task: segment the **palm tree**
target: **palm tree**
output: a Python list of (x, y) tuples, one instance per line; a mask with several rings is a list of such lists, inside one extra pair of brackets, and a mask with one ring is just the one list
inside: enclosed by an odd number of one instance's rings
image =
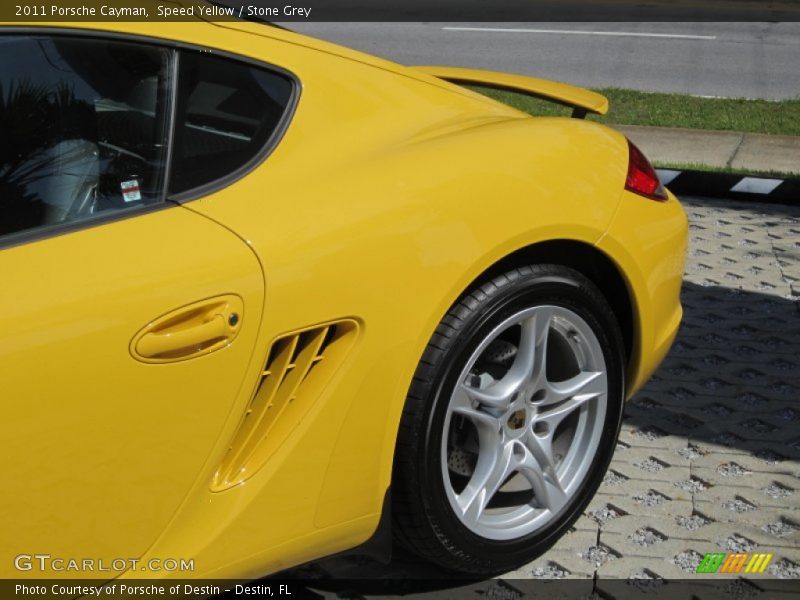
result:
[(35, 227), (43, 223), (47, 208), (45, 202), (28, 188), (31, 184), (51, 174), (50, 165), (53, 156), (47, 151), (64, 140), (87, 138), (94, 127), (94, 108), (89, 102), (76, 98), (73, 89), (64, 81), (54, 88), (24, 80), (14, 81), (7, 90), (0, 80), (0, 179), (0, 235)]

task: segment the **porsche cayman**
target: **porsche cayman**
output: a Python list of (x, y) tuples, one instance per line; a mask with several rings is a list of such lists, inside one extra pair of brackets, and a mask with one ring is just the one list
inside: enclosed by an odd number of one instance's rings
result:
[[(2, 570), (6, 577), (98, 577), (95, 565), (113, 566), (103, 577), (144, 576), (119, 557), (135, 557), (147, 576), (175, 576), (158, 567), (165, 558), (191, 560), (192, 570), (179, 576), (249, 579), (363, 545), (390, 526), (395, 539), (423, 557), (452, 570), (484, 575), (511, 569), (546, 551), (578, 517), (598, 488), (615, 448), (624, 402), (642, 386), (668, 351), (681, 319), (680, 291), (687, 232), (685, 213), (642, 154), (618, 131), (581, 118), (608, 110), (606, 98), (584, 89), (537, 78), (461, 68), (403, 66), (264, 24), (196, 19), (189, 22), (6, 23), (0, 30), (0, 269), (3, 274), (0, 351), (3, 391)], [(519, 91), (571, 107), (574, 118), (531, 117), (465, 87), (470, 83)], [(63, 573), (64, 559), (91, 560), (76, 572)]]

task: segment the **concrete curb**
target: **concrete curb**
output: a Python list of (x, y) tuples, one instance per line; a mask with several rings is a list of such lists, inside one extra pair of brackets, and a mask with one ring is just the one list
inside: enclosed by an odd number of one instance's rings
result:
[(742, 172), (770, 172), (785, 173), (787, 177), (800, 177), (800, 136), (789, 136), (692, 129), (617, 125), (615, 127), (635, 143), (654, 164), (683, 165), (701, 170), (705, 167), (720, 169), (730, 168)]
[(800, 177), (776, 178), (757, 177), (734, 174), (695, 170), (657, 169), (661, 182), (678, 196), (684, 195), (727, 198), (785, 204), (800, 206)]
[[(672, 128), (619, 125), (615, 127), (632, 140), (653, 163), (660, 164), (686, 164), (693, 168), (685, 169), (660, 168), (658, 172), (663, 184), (678, 195), (715, 197), (796, 205), (800, 205), (800, 136), (785, 136)], [(752, 176), (715, 171), (707, 171), (703, 168), (716, 169), (731, 168), (742, 171), (775, 171), (786, 175), (766, 176)]]

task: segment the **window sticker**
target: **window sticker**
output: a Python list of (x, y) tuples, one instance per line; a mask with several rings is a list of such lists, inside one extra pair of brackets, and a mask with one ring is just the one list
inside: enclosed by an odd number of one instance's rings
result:
[(126, 203), (130, 202), (141, 201), (140, 185), (137, 179), (121, 182), (121, 188), (123, 199)]

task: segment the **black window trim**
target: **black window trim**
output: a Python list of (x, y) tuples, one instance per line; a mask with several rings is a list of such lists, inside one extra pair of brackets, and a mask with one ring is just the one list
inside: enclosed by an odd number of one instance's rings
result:
[(165, 171), (163, 177), (162, 186), (161, 203), (169, 202), (168, 191), (171, 179), (174, 142), (177, 116), (177, 103), (178, 81), (180, 62), (180, 53), (176, 48), (171, 48), (172, 54), (171, 64), (169, 98), (169, 114), (167, 117), (166, 151), (164, 160), (165, 164)]
[[(296, 75), (283, 67), (250, 57), (215, 48), (205, 47), (189, 43), (143, 35), (91, 29), (2, 25), (0, 29), (0, 36), (21, 35), (41, 35), (123, 41), (155, 46), (173, 52), (169, 124), (167, 139), (166, 172), (164, 178), (164, 190), (160, 200), (151, 204), (114, 211), (91, 218), (62, 223), (43, 228), (34, 228), (0, 237), (0, 250), (110, 223), (115, 221), (137, 217), (157, 211), (177, 207), (192, 201), (201, 199), (233, 184), (247, 175), (267, 160), (280, 143), (294, 118), (302, 90), (302, 83)], [(222, 177), (192, 189), (176, 194), (169, 195), (168, 186), (172, 172), (173, 144), (176, 128), (178, 83), (180, 64), (180, 54), (177, 50), (197, 51), (230, 59), (282, 75), (289, 80), (292, 89), (285, 109), (275, 128), (262, 147), (243, 165)]]
[[(292, 121), (298, 104), (302, 86), (297, 76), (285, 69), (257, 59), (214, 49), (211, 54), (246, 64), (281, 75), (287, 78), (291, 85), (291, 91), (282, 115), (272, 132), (263, 145), (249, 160), (233, 171), (217, 179), (188, 190), (175, 194), (168, 194), (167, 199), (181, 205), (202, 198), (227, 187), (244, 177), (266, 161), (282, 140)], [(192, 45), (176, 42), (174, 47), (185, 50), (203, 51), (207, 49)], [(173, 114), (171, 135), (174, 136), (177, 114)], [(176, 75), (176, 96), (177, 94), (177, 83), (180, 77), (180, 62), (178, 62)], [(177, 103), (173, 103), (173, 111), (177, 113)], [(172, 173), (172, 166), (170, 162), (168, 176)]]

